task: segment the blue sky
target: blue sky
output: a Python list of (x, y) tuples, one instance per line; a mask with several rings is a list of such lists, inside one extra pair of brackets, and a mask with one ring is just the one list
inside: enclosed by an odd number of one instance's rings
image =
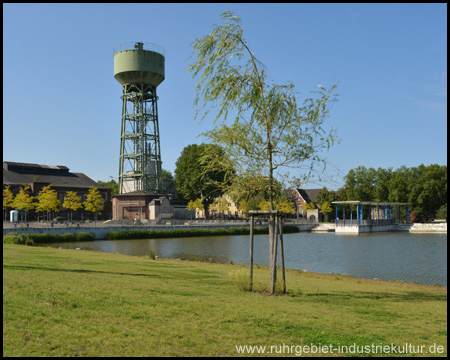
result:
[(280, 85), (290, 80), (297, 86), (300, 103), (318, 83), (328, 87), (337, 81), (340, 100), (333, 107), (327, 122), (335, 128), (342, 143), (334, 146), (326, 156), (329, 162), (327, 173), (335, 182), (305, 184), (306, 188), (326, 186), (335, 190), (343, 184), (343, 178), (349, 170), (358, 166), (390, 168), (447, 163), (447, 4), (168, 4), (3, 4), (3, 160), (9, 161), (68, 166), (72, 172), (83, 172), (96, 181), (118, 176), (121, 115), (121, 85), (113, 78), (113, 47), (123, 42), (138, 41), (158, 44), (166, 49), (166, 79), (158, 88), (158, 103), (161, 149), (163, 168), (174, 172), (176, 161), (185, 145), (202, 142), (198, 135), (212, 126), (208, 120), (199, 125), (194, 119), (195, 81), (187, 71), (193, 41), (212, 31), (211, 25), (221, 23), (220, 14), (228, 9), (241, 18), (245, 37), (251, 49), (269, 70), (269, 78)]

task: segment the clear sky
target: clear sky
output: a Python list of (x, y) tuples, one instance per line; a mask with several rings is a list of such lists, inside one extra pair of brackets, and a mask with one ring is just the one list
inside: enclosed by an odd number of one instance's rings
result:
[(193, 104), (195, 83), (187, 69), (193, 41), (212, 31), (211, 25), (221, 23), (220, 14), (228, 9), (241, 18), (245, 38), (255, 54), (269, 70), (269, 78), (280, 85), (290, 80), (297, 86), (300, 104), (317, 83), (329, 87), (337, 81), (340, 100), (333, 107), (327, 122), (336, 129), (342, 144), (335, 145), (327, 155), (329, 166), (327, 172), (335, 183), (305, 184), (306, 188), (317, 188), (325, 185), (335, 190), (343, 184), (343, 178), (350, 169), (360, 166), (390, 168), (447, 163), (447, 4), (167, 4), (3, 4), (3, 160), (9, 161), (68, 166), (72, 172), (82, 172), (93, 179), (106, 181), (118, 176), (121, 116), (121, 85), (113, 78), (113, 48), (118, 44), (137, 41), (154, 43), (166, 49), (165, 80), (158, 88), (158, 103), (161, 149), (163, 168), (174, 172), (176, 161), (185, 145), (202, 142), (198, 135), (212, 126), (207, 120), (200, 125), (195, 121)]

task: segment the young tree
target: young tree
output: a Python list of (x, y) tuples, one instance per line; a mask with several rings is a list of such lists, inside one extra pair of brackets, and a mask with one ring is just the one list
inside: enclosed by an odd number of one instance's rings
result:
[(192, 210), (197, 211), (197, 209), (200, 211), (204, 211), (204, 209), (205, 209), (201, 199), (199, 197), (198, 199), (189, 201), (189, 202), (186, 207), (187, 210)]
[(23, 185), (20, 189), (18, 194), (15, 197), (13, 201), (12, 206), (18, 210), (24, 210), (25, 212), (25, 220), (26, 222), (27, 213), (28, 211), (33, 209), (36, 205), (34, 202), (34, 197), (27, 192), (31, 189), (29, 185)]
[(250, 205), (248, 200), (247, 200), (244, 199), (238, 202), (237, 201), (237, 205), (238, 211), (245, 213), (246, 213), (250, 210), (252, 210), (251, 206)]
[(81, 199), (81, 197), (77, 195), (78, 194), (74, 191), (67, 191), (62, 206), (70, 210), (71, 210), (71, 220), (73, 220), (73, 211), (76, 211), (80, 208), (82, 208)]
[(333, 210), (329, 202), (328, 201), (324, 201), (322, 204), (320, 212), (324, 214), (325, 216), (325, 221), (328, 222), (329, 220), (329, 212), (330, 214)]
[(312, 210), (316, 209), (316, 207), (314, 203), (312, 202), (305, 202), (303, 205), (303, 210)]
[[(238, 174), (246, 174), (268, 178), (270, 210), (274, 210), (274, 187), (275, 171), (280, 171), (280, 167), (298, 166), (308, 161), (309, 176), (316, 162), (324, 164), (324, 159), (318, 155), (321, 150), (330, 148), (337, 139), (333, 130), (328, 132), (323, 125), (329, 110), (329, 104), (337, 99), (334, 93), (336, 85), (332, 86), (330, 92), (319, 84), (313, 94), (299, 106), (294, 92), (295, 86), (290, 82), (286, 85), (271, 84), (267, 80), (267, 73), (263, 64), (257, 59), (244, 38), (240, 19), (231, 12), (224, 12), (221, 16), (225, 21), (224, 25), (216, 26), (210, 34), (194, 41), (193, 46), (197, 59), (187, 69), (193, 73), (193, 78), (199, 77), (194, 105), (203, 104), (202, 109), (209, 108), (203, 113), (202, 120), (209, 114), (211, 110), (218, 107), (218, 111), (214, 121), (215, 128), (203, 134), (212, 143), (223, 146), (228, 157), (233, 163)], [(274, 292), (276, 254), (275, 216), (271, 214), (269, 231), (272, 292)], [(233, 114), (234, 121), (227, 123), (229, 114)], [(212, 164), (212, 170), (218, 166), (217, 162)], [(196, 118), (202, 111), (197, 110)]]
[(283, 213), (288, 214), (296, 214), (295, 205), (293, 202), (286, 199), (285, 199), (276, 205), (276, 209)]
[(86, 194), (86, 199), (84, 203), (83, 203), (85, 210), (86, 210), (95, 214), (95, 223), (97, 220), (97, 214), (101, 214), (101, 210), (103, 210), (104, 205), (104, 201), (105, 201), (101, 195), (98, 189), (93, 186), (91, 186), (87, 195)]
[(11, 207), (13, 203), (14, 197), (14, 196), (10, 189), (11, 186), (9, 185), (4, 188), (3, 190), (3, 204), (4, 218), (5, 222), (6, 220), (7, 209)]
[(221, 197), (217, 199), (217, 203), (216, 201), (213, 206), (215, 211), (216, 211), (222, 215), (222, 220), (224, 217), (224, 213), (228, 211), (229, 209), (227, 200)]
[(47, 185), (49, 186), (44, 186), (40, 191), (37, 196), (38, 202), (37, 207), (37, 211), (43, 211), (47, 212), (47, 221), (49, 220), (49, 216), (51, 211), (59, 212), (59, 206), (62, 204), (58, 198), (57, 192), (52, 188), (51, 190), (52, 184)]
[[(288, 214), (294, 214), (295, 212), (294, 203), (291, 202), (286, 199), (284, 199), (280, 197), (275, 200), (275, 209), (283, 213)], [(270, 210), (270, 202), (267, 200), (262, 200), (259, 204), (260, 211), (261, 210)]]

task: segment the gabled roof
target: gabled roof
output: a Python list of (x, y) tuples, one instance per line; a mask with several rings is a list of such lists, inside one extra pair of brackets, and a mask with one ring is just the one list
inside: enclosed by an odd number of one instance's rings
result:
[(297, 191), (303, 199), (304, 201), (309, 202), (316, 202), (316, 198), (318, 194), (322, 189), (304, 189), (296, 188)]

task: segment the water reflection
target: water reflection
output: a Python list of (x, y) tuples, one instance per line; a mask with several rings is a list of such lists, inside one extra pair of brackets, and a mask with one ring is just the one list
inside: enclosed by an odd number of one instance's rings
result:
[[(439, 283), (447, 286), (447, 234), (424, 234), (392, 233), (349, 235), (329, 233), (300, 233), (284, 235), (286, 268), (306, 270), (313, 272), (347, 274), (363, 278), (377, 278), (387, 280), (395, 279), (430, 284)], [(144, 256), (153, 252), (158, 256), (164, 258), (178, 258), (188, 260), (208, 261), (224, 263), (238, 263), (249, 264), (249, 236), (218, 236), (216, 237), (204, 237), (140, 240), (102, 240), (91, 242), (43, 244), (45, 246), (82, 249)], [(254, 241), (254, 264), (269, 265), (268, 242), (268, 235), (256, 235)]]

